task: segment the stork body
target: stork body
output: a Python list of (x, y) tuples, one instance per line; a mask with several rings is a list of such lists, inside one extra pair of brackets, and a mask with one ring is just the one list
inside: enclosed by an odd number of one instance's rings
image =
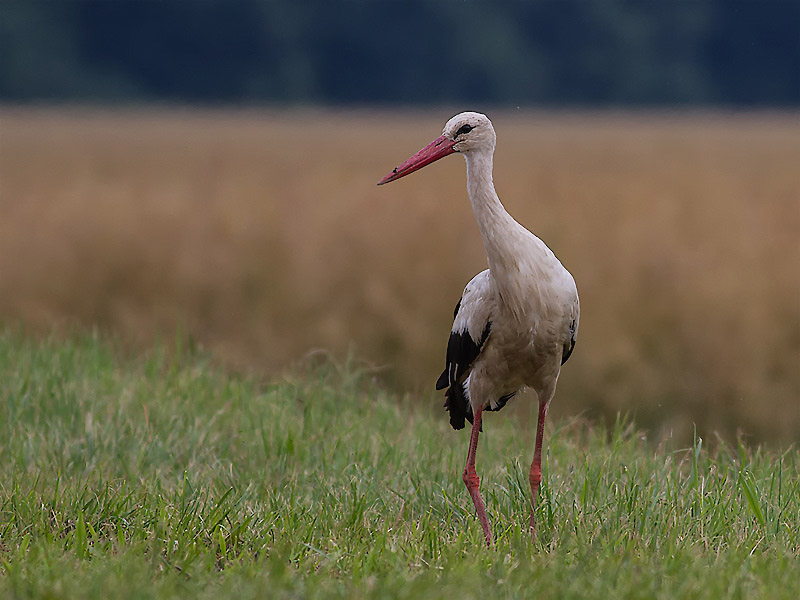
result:
[(561, 367), (572, 351), (577, 337), (579, 318), (579, 300), (574, 280), (546, 244), (511, 217), (500, 201), (493, 184), (492, 173), (495, 133), (489, 118), (479, 113), (467, 112), (454, 116), (444, 127), (443, 134), (386, 176), (379, 184), (393, 181), (453, 152), (461, 152), (466, 160), (468, 193), (487, 255), (489, 268), (476, 275), (466, 286), (456, 309), (447, 349), (446, 366), (436, 385), (437, 389), (446, 389), (446, 406), (454, 429), (463, 429), (466, 419), (473, 424), (463, 478), (474, 503), (488, 545), (492, 543), (491, 531), (479, 490), (479, 479), (474, 467), (483, 410), (500, 410), (521, 388), (530, 387), (536, 392), (539, 404), (535, 450), (530, 472), (531, 498), (530, 528), (532, 536), (535, 529), (534, 514), (541, 477), (541, 451), (546, 413), (554, 394)]

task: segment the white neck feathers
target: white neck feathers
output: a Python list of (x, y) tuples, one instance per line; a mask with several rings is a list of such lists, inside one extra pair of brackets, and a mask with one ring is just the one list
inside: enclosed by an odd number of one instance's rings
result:
[(467, 166), (467, 183), (468, 193), (476, 220), (479, 226), (487, 251), (492, 253), (494, 242), (503, 237), (502, 234), (513, 228), (517, 223), (504, 208), (494, 188), (492, 173), (493, 163), (492, 153), (488, 151), (473, 151), (465, 155)]
[(550, 263), (558, 261), (543, 242), (515, 220), (506, 210), (496, 193), (492, 179), (492, 150), (465, 153), (467, 164), (467, 189), (489, 263), (489, 269), (501, 310), (507, 310), (519, 322), (523, 322), (527, 309), (538, 294), (538, 282), (544, 280), (544, 272)]
[(494, 188), (492, 176), (493, 159), (491, 151), (473, 151), (465, 154), (467, 166), (467, 187), (474, 214), (483, 240), (493, 281), (500, 298), (501, 304), (508, 308), (517, 319), (521, 318), (526, 304), (525, 291), (520, 288), (521, 265), (517, 259), (521, 251), (525, 251), (530, 238), (537, 239), (508, 213), (502, 204)]

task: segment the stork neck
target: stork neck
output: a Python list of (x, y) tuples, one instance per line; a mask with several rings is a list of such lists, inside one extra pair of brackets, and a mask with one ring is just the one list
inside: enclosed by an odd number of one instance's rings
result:
[(468, 187), (468, 192), (486, 252), (492, 281), (499, 296), (501, 310), (507, 310), (512, 317), (520, 321), (525, 317), (526, 291), (518, 286), (519, 269), (518, 254), (522, 250), (521, 241), (534, 237), (505, 210), (495, 190), (492, 179), (492, 152), (480, 153), (470, 153), (466, 155)]
[(467, 166), (467, 183), (468, 193), (476, 220), (487, 252), (490, 268), (511, 251), (508, 247), (510, 242), (509, 235), (514, 229), (520, 226), (506, 210), (502, 204), (495, 190), (492, 177), (493, 161), (492, 152), (472, 152), (465, 154)]

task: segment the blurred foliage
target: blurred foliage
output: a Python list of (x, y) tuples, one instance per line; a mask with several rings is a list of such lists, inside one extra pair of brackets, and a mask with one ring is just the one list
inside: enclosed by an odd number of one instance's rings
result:
[(744, 1), (698, 0), (673, 2), (549, 0), (500, 2), (452, 0), (366, 1), (220, 0), (4, 0), (0, 8), (0, 98), (7, 101), (56, 100), (108, 102), (131, 100), (218, 103), (422, 103), (481, 102), (504, 105), (544, 104), (601, 105), (705, 104), (741, 106), (787, 106), (800, 104), (800, 3), (795, 0)]

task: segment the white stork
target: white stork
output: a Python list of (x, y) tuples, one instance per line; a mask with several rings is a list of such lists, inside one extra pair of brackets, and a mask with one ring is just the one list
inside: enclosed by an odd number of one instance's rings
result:
[(577, 338), (579, 319), (579, 299), (574, 279), (544, 242), (516, 221), (504, 208), (494, 188), (492, 173), (496, 135), (491, 122), (484, 114), (463, 111), (445, 123), (442, 135), (423, 148), (381, 180), (378, 185), (392, 182), (452, 153), (463, 153), (467, 167), (467, 190), (487, 255), (489, 268), (476, 275), (466, 286), (456, 308), (446, 354), (446, 366), (436, 385), (437, 390), (447, 388), (445, 406), (449, 412), (451, 426), (457, 430), (464, 428), (466, 419), (473, 423), (463, 479), (471, 496), (488, 546), (492, 544), (492, 534), (479, 489), (479, 479), (474, 466), (483, 410), (498, 411), (523, 387), (531, 387), (538, 396), (538, 419), (534, 455), (529, 476), (531, 491), (530, 531), (533, 538), (535, 530), (535, 510), (541, 478), (541, 453), (546, 413), (554, 394), (561, 367), (571, 354)]

